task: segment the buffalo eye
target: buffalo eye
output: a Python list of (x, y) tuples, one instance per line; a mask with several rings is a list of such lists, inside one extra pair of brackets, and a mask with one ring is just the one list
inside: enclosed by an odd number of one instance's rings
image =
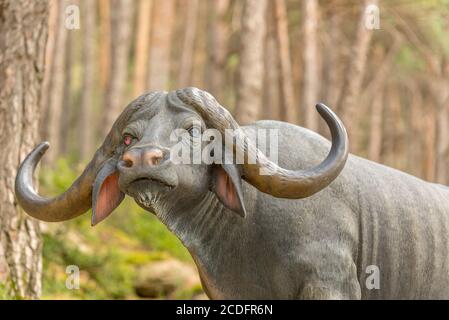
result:
[(129, 135), (125, 135), (123, 138), (123, 143), (127, 146), (128, 146), (132, 143), (133, 139), (133, 137)]
[(191, 127), (188, 131), (190, 135), (191, 136), (195, 138), (199, 137), (201, 133), (201, 130), (197, 127)]

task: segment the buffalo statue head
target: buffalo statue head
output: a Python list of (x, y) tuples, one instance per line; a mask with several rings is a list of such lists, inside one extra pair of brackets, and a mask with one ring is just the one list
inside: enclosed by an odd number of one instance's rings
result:
[[(67, 191), (53, 199), (40, 196), (33, 186), (33, 171), (49, 146), (48, 142), (40, 143), (24, 160), (17, 174), (15, 188), (18, 202), (29, 215), (44, 221), (64, 221), (78, 216), (92, 208), (92, 226), (106, 218), (120, 203), (126, 195), (133, 197), (138, 204), (149, 211), (154, 212), (163, 220), (170, 214), (203, 201), (206, 194), (213, 192), (225, 207), (241, 215), (245, 215), (242, 187), (242, 179), (261, 191), (275, 197), (296, 199), (308, 197), (329, 185), (340, 173), (346, 161), (348, 153), (348, 138), (343, 124), (331, 110), (322, 104), (317, 104), (317, 110), (329, 126), (332, 137), (332, 147), (326, 159), (316, 167), (298, 171), (284, 169), (268, 159), (243, 132), (230, 113), (217, 102), (212, 95), (196, 88), (185, 88), (170, 92), (151, 92), (141, 96), (129, 104), (115, 122), (105, 140), (83, 172)], [(241, 153), (255, 156), (255, 163), (232, 164), (218, 163), (175, 164), (171, 159), (172, 148), (178, 143), (171, 138), (174, 130), (183, 129), (193, 138), (201, 134), (206, 128), (212, 128), (224, 135), (231, 129), (238, 133), (243, 143), (232, 148), (231, 153)]]

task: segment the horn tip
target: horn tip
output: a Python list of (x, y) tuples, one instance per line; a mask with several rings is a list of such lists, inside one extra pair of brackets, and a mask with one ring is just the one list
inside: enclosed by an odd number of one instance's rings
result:
[(42, 151), (46, 151), (50, 146), (50, 143), (48, 141), (44, 141), (40, 143), (39, 144), (36, 148)]
[(321, 102), (315, 105), (318, 112), (324, 119), (331, 118), (337, 118), (336, 114), (334, 113), (330, 107), (325, 104)]
[(330, 109), (327, 105), (322, 102), (320, 102), (316, 104), (316, 108), (319, 112), (320, 111), (330, 110)]
[(36, 147), (34, 151), (35, 152), (41, 156), (49, 149), (50, 145), (51, 144), (47, 141), (42, 141), (44, 142), (39, 143)]

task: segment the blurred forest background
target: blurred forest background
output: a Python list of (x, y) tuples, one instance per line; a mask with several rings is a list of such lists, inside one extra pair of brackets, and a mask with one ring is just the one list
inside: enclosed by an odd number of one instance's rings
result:
[[(150, 90), (167, 90), (194, 85), (210, 92), (244, 124), (260, 119), (277, 119), (297, 124), (329, 136), (314, 107), (317, 102), (325, 102), (341, 116), (349, 132), (351, 152), (410, 173), (429, 181), (448, 184), (449, 112), (449, 0), (110, 0), (48, 0), (48, 35), (45, 49), (39, 129), (40, 139), (51, 141), (51, 147), (44, 158), (45, 164), (40, 171), (41, 191), (46, 194), (57, 194), (66, 189), (83, 169), (123, 108), (135, 97)], [(127, 200), (108, 220), (93, 229), (86, 215), (68, 223), (41, 224), (43, 235), (43, 298), (204, 298), (193, 264), (186, 250), (154, 217)], [(66, 289), (66, 265), (78, 265), (81, 271), (80, 290)], [(378, 5), (380, 28), (368, 28), (367, 19), (369, 5)], [(66, 22), (79, 9), (80, 28), (67, 29)]]

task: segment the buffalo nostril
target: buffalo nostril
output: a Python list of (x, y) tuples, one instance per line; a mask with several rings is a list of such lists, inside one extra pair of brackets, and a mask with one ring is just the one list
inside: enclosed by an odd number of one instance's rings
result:
[(135, 162), (135, 160), (132, 153), (131, 152), (127, 152), (123, 155), (122, 162), (124, 167), (130, 168), (134, 166)]
[(133, 166), (133, 162), (130, 160), (124, 160), (123, 163), (124, 166), (129, 168)]
[(162, 160), (164, 155), (161, 149), (152, 149), (147, 151), (144, 154), (144, 163), (145, 163), (152, 166), (160, 164)]

